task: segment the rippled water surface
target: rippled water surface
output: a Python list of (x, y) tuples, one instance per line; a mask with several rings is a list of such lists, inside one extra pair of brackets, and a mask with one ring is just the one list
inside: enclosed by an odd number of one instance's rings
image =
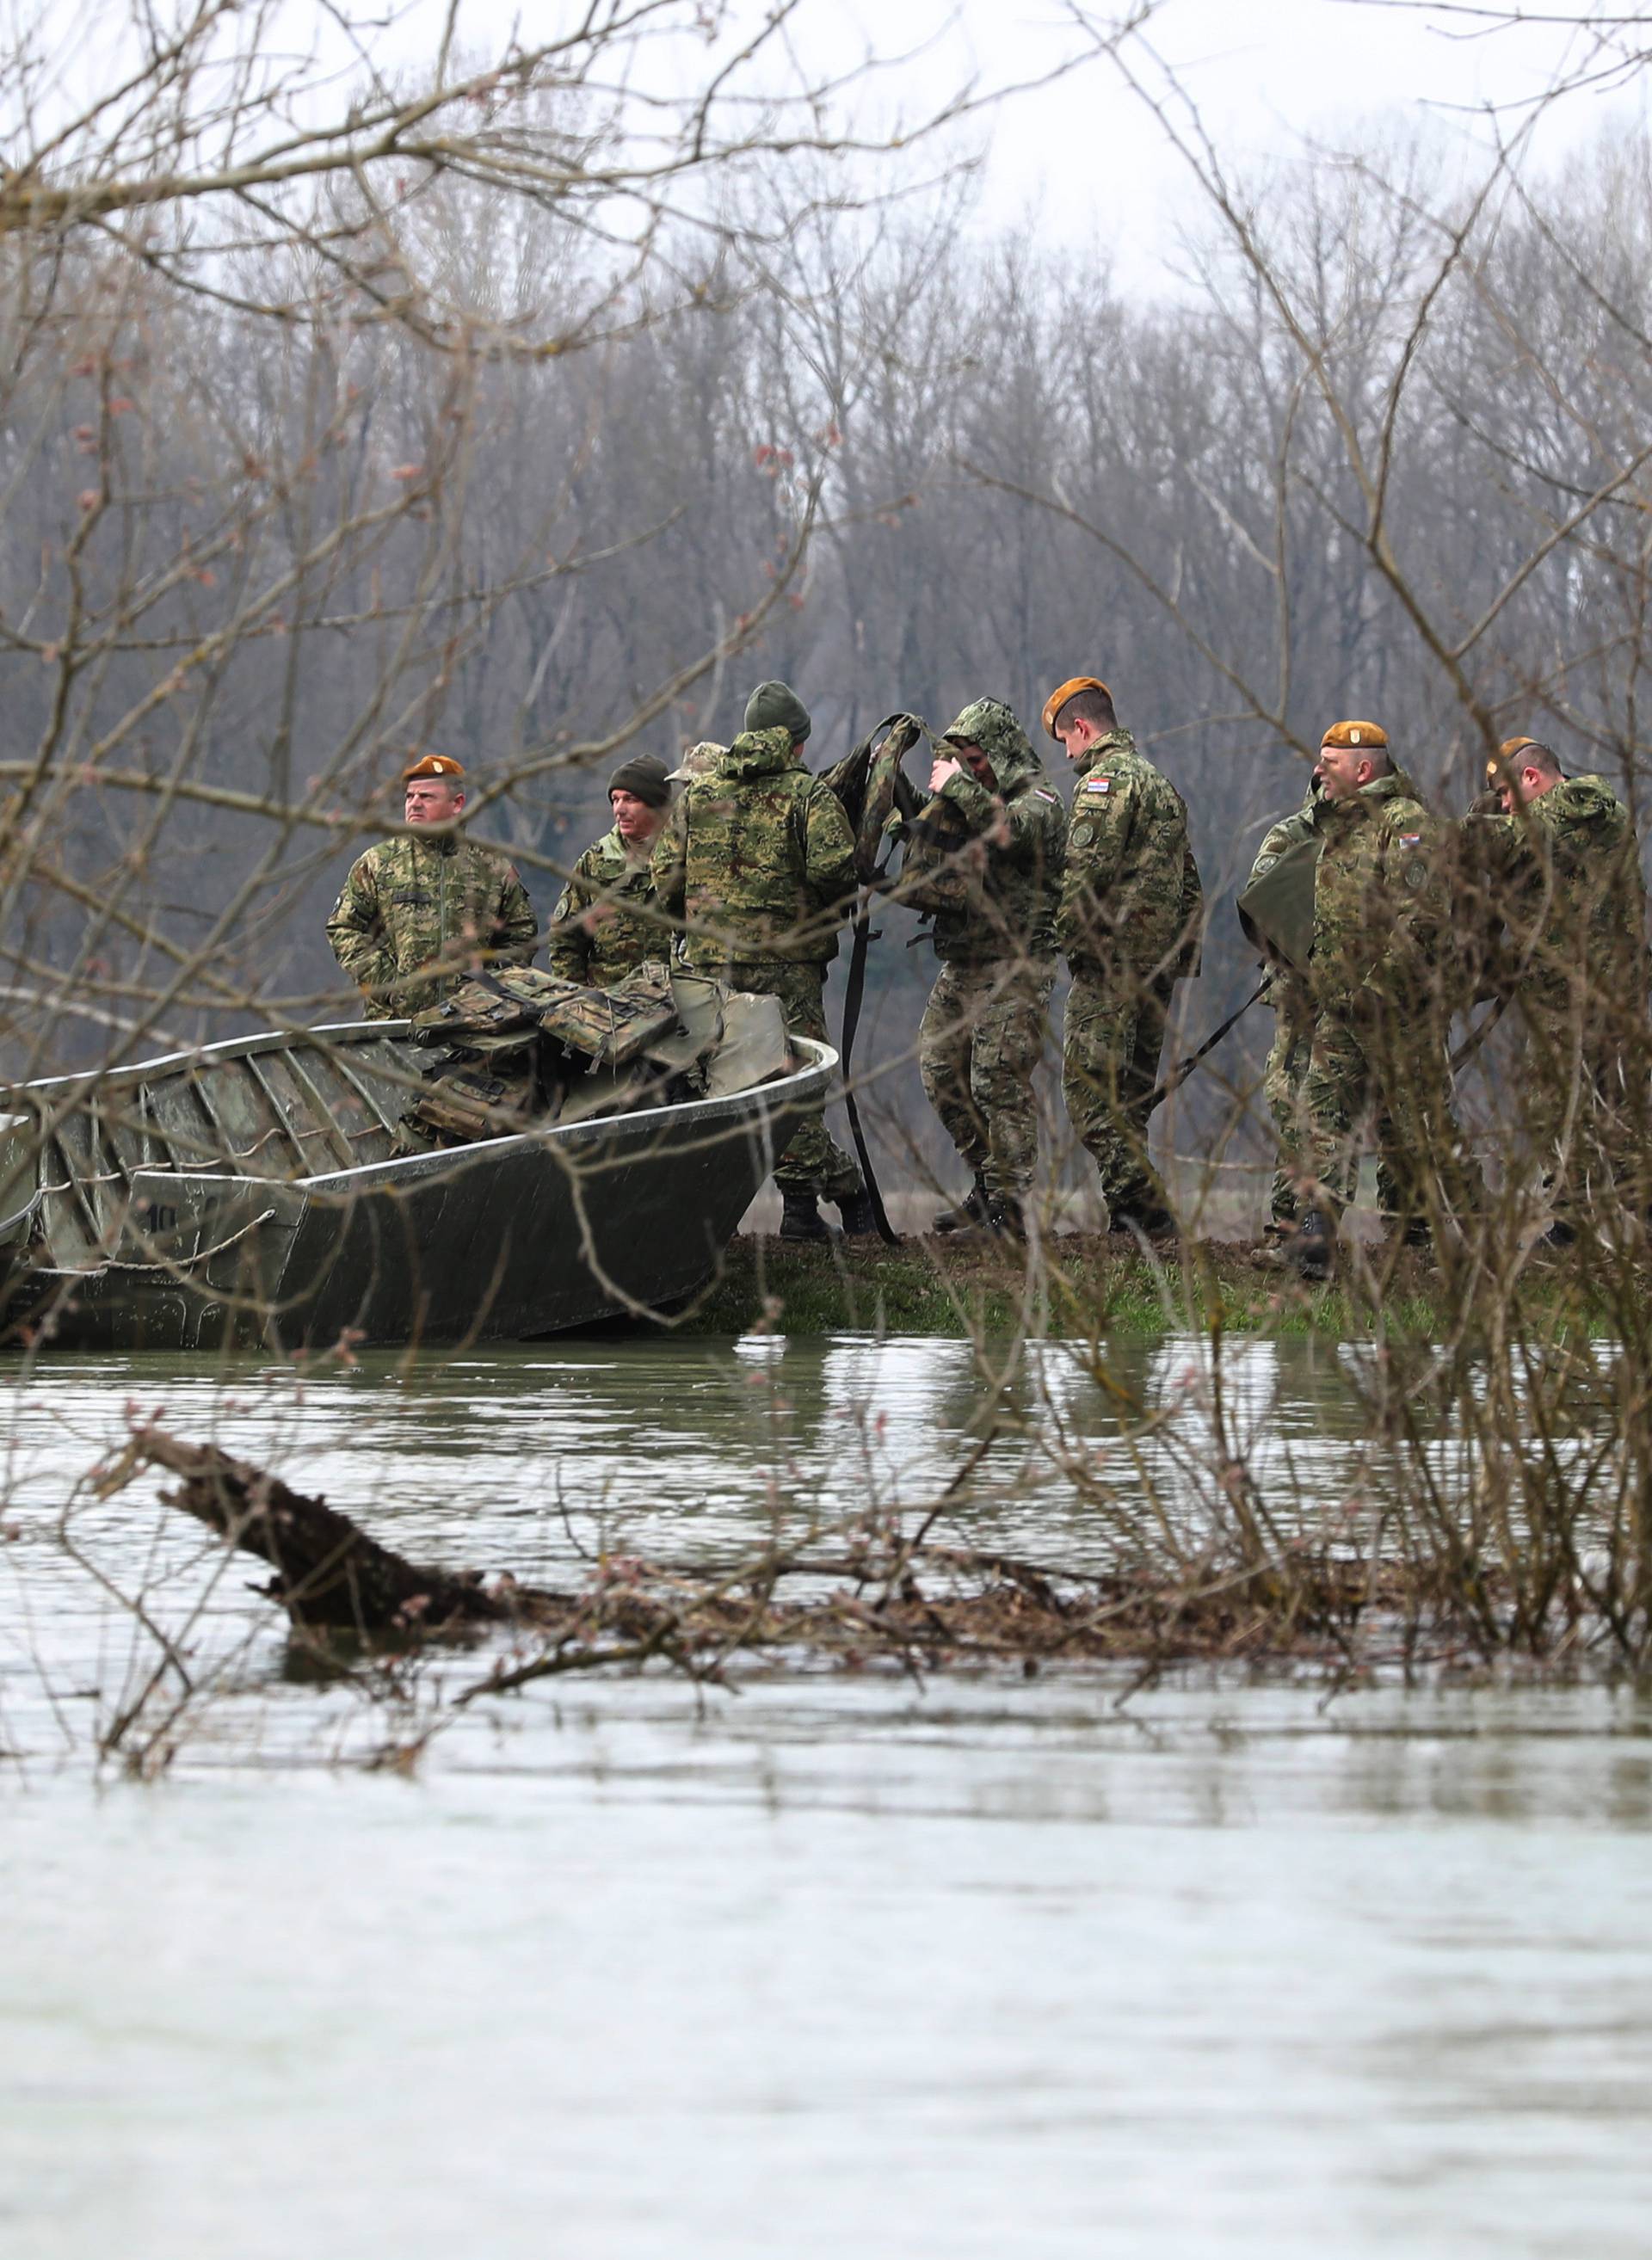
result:
[[(211, 1436), (330, 1496), (411, 1554), (551, 1577), (595, 1542), (720, 1560), (807, 1507), (931, 1498), (998, 1413), (1005, 1425), (965, 1495), (964, 1527), (1050, 1559), (1089, 1559), (1097, 1534), (1027, 1428), (1105, 1455), (1119, 1433), (1111, 1394), (1062, 1359), (996, 1388), (959, 1342), (647, 1343), (615, 1339), (478, 1355), (427, 1373), (379, 1362), (310, 1377), (65, 1359), (12, 1378), (0, 1420), (11, 1539), (0, 1550), (0, 1693), (6, 1980), (0, 1997), (0, 2249), (32, 2260), (258, 2260), (279, 2255), (1643, 2255), (1652, 2194), (1652, 1706), (1628, 1694), (1491, 1688), (1324, 1699), (1316, 1688), (1185, 1682), (1119, 1702), (1118, 1684), (777, 1674), (701, 1703), (672, 1682), (558, 1684), (473, 1711), (405, 1773), (340, 1765), (384, 1740), (385, 1715), (291, 1675), (278, 1620), (143, 1486), (73, 1512), (74, 1562), (57, 1535), (66, 1500), (139, 1407), (188, 1438)], [(1352, 1374), (1334, 1350), (1241, 1345), (1224, 1383), (1237, 1433), (1329, 1498), (1353, 1477), (1364, 1427)], [(195, 1668), (229, 1672), (158, 1784), (96, 1770), (86, 1745), (138, 1687), (154, 1652), (99, 1576), (185, 1629)], [(1204, 1385), (1192, 1347), (1126, 1348), (1112, 1378), (1153, 1405)], [(1116, 1480), (1168, 1481), (1168, 1452)]]

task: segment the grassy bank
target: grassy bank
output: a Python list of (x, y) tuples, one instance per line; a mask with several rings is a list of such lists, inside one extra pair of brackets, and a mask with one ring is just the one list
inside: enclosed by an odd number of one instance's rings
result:
[[(1087, 1337), (1096, 1332), (1150, 1334), (1218, 1324), (1234, 1331), (1364, 1333), (1368, 1328), (1339, 1286), (1312, 1290), (1256, 1266), (1244, 1248), (1205, 1242), (1153, 1262), (1101, 1236), (1067, 1235), (1046, 1245), (1031, 1275), (1020, 1252), (935, 1239), (910, 1239), (896, 1250), (866, 1241), (797, 1246), (771, 1238), (741, 1237), (731, 1243), (719, 1279), (677, 1321), (679, 1332), (697, 1335), (737, 1334), (762, 1327), (797, 1335), (862, 1329), (916, 1334), (1010, 1334), (1026, 1325), (1048, 1335)], [(1436, 1276), (1425, 1258), (1409, 1252), (1398, 1259), (1383, 1308), (1388, 1330), (1424, 1338), (1440, 1331)]]

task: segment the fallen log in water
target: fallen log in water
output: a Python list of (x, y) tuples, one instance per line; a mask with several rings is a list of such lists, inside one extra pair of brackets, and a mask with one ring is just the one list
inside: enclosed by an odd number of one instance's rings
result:
[(162, 1493), (164, 1503), (182, 1509), (232, 1544), (262, 1559), (276, 1574), (263, 1591), (304, 1628), (377, 1633), (450, 1631), (505, 1620), (514, 1613), (475, 1575), (454, 1574), (411, 1563), (370, 1537), (321, 1498), (296, 1493), (276, 1477), (211, 1445), (190, 1445), (154, 1427), (142, 1427), (95, 1485), (100, 1496), (110, 1496), (144, 1467), (156, 1467), (183, 1478), (179, 1488)]

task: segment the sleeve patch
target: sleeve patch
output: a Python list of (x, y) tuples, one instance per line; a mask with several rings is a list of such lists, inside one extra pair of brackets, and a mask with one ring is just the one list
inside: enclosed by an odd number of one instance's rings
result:
[(1112, 780), (1107, 777), (1088, 779), (1082, 789), (1085, 794), (1105, 795), (1110, 791)]
[(1042, 788), (1035, 788), (1035, 796), (1055, 805), (1060, 806), (1059, 796)]
[(1399, 844), (1403, 847), (1411, 848), (1415, 847), (1420, 842), (1421, 833), (1415, 832), (1408, 833), (1401, 833), (1398, 835)]

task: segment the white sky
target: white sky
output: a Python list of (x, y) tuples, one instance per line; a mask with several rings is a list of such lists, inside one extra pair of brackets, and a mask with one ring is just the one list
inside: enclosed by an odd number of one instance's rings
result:
[[(1155, 53), (1194, 104), (1229, 168), (1304, 151), (1312, 142), (1342, 148), (1397, 124), (1425, 124), (1468, 147), (1491, 136), (1485, 105), (1502, 104), (1504, 132), (1514, 132), (1520, 111), (1588, 54), (1587, 19), (1627, 12), (1623, 0), (1524, 0), (1573, 22), (1488, 30), (1445, 4), (1378, 5), (1372, 0), (1159, 0), (1134, 58), (1151, 73)], [(1092, 59), (1054, 85), (1011, 97), (982, 113), (966, 131), (990, 151), (979, 211), (994, 224), (1032, 215), (1050, 245), (1101, 254), (1124, 289), (1152, 292), (1172, 284), (1178, 227), (1199, 220), (1200, 203), (1162, 126), (1105, 59)], [(804, 75), (848, 75), (864, 53), (908, 60), (853, 88), (844, 104), (852, 124), (874, 132), (899, 110), (915, 119), (973, 79), (983, 91), (1039, 77), (1079, 47), (1075, 5), (1103, 22), (1126, 11), (1132, 0), (802, 0), (783, 34)], [(368, 46), (395, 71), (415, 73), (433, 56), (449, 0), (281, 0), (262, 28), (263, 54), (318, 53), (349, 77), (357, 52), (340, 24), (354, 18)], [(0, 0), (0, 46), (14, 49), (25, 26), (55, 56), (61, 97), (75, 105), (121, 77), (130, 40), (120, 32), (138, 0)], [(637, 80), (681, 97), (768, 23), (776, 0), (733, 0), (722, 33), (710, 43), (689, 32), (690, 0), (655, 17), (634, 61)], [(590, 0), (461, 0), (459, 51), (471, 59), (568, 30), (593, 11)], [(1611, 120), (1642, 112), (1640, 82), (1624, 89), (1570, 94), (1548, 114), (1533, 154), (1546, 163)], [(783, 54), (771, 47), (747, 91), (781, 81)], [(251, 10), (225, 19), (225, 46), (245, 40)], [(340, 99), (333, 88), (311, 98), (318, 117)]]
[[(1525, 113), (1514, 108), (1541, 95), (1589, 53), (1577, 30), (1537, 25), (1467, 37), (1468, 21), (1439, 8), (1420, 11), (1347, 4), (1348, 0), (1164, 0), (1145, 37), (1194, 100), (1226, 162), (1235, 168), (1320, 143), (1343, 148), (1395, 122), (1424, 125), (1463, 145), (1491, 140), (1487, 104), (1505, 105), (1501, 130), (1511, 135)], [(1198, 212), (1185, 168), (1155, 118), (1105, 61), (1091, 61), (1055, 86), (1009, 99), (980, 130), (990, 144), (983, 216), (1000, 220), (1033, 211), (1049, 240), (1106, 252), (1122, 285), (1150, 290), (1165, 286), (1179, 225)], [(849, 50), (848, 18), (887, 52), (957, 18), (952, 32), (940, 31), (930, 61), (907, 73), (915, 90), (976, 72), (987, 85), (1029, 78), (1055, 61), (1073, 35), (1062, 0), (826, 0)], [(1537, 162), (1551, 161), (1609, 121), (1642, 114), (1638, 88), (1573, 92), (1545, 114), (1532, 151)], [(1584, 0), (1546, 0), (1548, 12), (1591, 13)]]

